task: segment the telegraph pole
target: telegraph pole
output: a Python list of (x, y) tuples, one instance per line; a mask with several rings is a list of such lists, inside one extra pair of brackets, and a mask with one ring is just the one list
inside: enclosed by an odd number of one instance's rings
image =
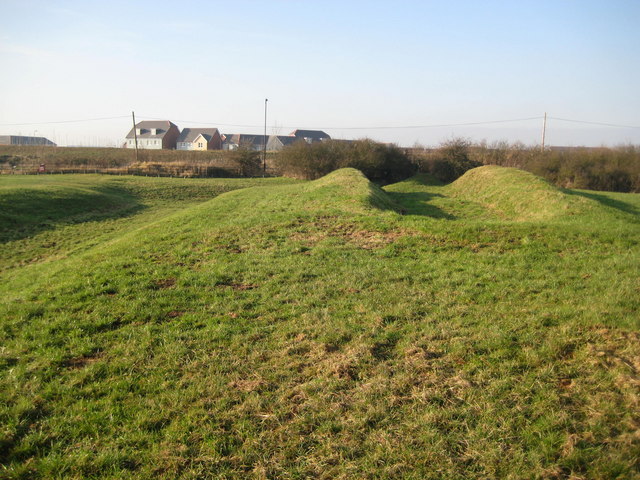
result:
[(135, 113), (132, 111), (133, 124), (133, 128), (135, 141), (135, 151), (136, 163), (138, 163), (138, 147), (137, 134), (135, 117)]
[(546, 124), (547, 122), (547, 113), (545, 112), (544, 116), (542, 133), (541, 150), (543, 153), (545, 149)]
[(267, 123), (267, 104), (268, 100), (269, 99), (265, 98), (265, 104), (264, 111), (265, 115), (264, 122), (264, 126), (263, 147), (263, 176), (266, 176), (266, 159), (267, 139), (266, 135)]

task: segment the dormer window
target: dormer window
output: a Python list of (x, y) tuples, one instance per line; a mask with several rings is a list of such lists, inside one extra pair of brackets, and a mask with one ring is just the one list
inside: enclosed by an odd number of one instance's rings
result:
[(155, 128), (151, 128), (150, 130), (150, 134), (152, 135), (156, 135), (156, 133), (157, 129)]

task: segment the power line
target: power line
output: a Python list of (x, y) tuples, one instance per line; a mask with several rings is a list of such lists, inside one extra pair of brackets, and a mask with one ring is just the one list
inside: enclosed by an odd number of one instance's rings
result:
[(550, 119), (567, 122), (585, 124), (614, 127), (618, 128), (622, 128), (639, 129), (640, 126), (636, 126), (616, 124), (599, 122), (586, 121), (578, 120), (568, 119), (553, 117), (547, 117)]
[(17, 123), (8, 123), (0, 124), (0, 126), (23, 126), (38, 125), (57, 124), (74, 123), (78, 123), (96, 121), (112, 120), (115, 119), (128, 118), (130, 115), (122, 115), (124, 116), (107, 117), (95, 118), (72, 120), (51, 121), (43, 122)]
[(410, 129), (431, 128), (448, 127), (481, 125), (503, 123), (512, 123), (524, 121), (538, 120), (543, 117), (529, 117), (525, 118), (502, 120), (497, 120), (477, 122), (456, 123), (444, 124), (417, 125), (395, 126), (382, 126), (360, 127), (323, 127), (327, 129), (349, 130), (376, 129)]
[[(512, 123), (526, 121), (539, 120), (544, 117), (538, 116), (532, 117), (513, 119), (484, 121), (478, 122), (455, 123), (445, 124), (412, 125), (392, 126), (339, 126), (307, 127), (280, 125), (278, 127), (287, 128), (295, 128), (307, 130), (368, 130), (391, 129), (411, 129), (430, 128), (479, 125), (506, 123)], [(219, 122), (205, 122), (189, 120), (184, 120), (176, 119), (175, 122), (193, 124), (212, 125), (236, 127), (249, 128), (259, 128), (263, 125), (227, 124)], [(143, 116), (145, 118), (151, 120), (164, 120), (166, 119)]]
[[(341, 126), (305, 127), (296, 126), (278, 125), (282, 128), (324, 130), (387, 130), (439, 128), (484, 125), (522, 122), (527, 121), (542, 120), (542, 116), (510, 119), (469, 122), (414, 125), (405, 125)], [(0, 126), (23, 126), (46, 125), (91, 122), (129, 118), (129, 114), (119, 116), (66, 120), (39, 122), (9, 123), (2, 123)], [(640, 126), (588, 121), (547, 116), (548, 119), (565, 122), (619, 128), (640, 129)], [(260, 128), (264, 125), (240, 124), (231, 124), (219, 122), (208, 122), (189, 120), (182, 120), (176, 119), (175, 122), (188, 124), (212, 125), (217, 126), (247, 128)], [(160, 118), (145, 116), (140, 116), (149, 120), (166, 120), (166, 118)]]
[[(223, 126), (239, 127), (246, 128), (262, 128), (263, 125), (257, 125), (235, 124), (229, 124), (217, 122), (207, 122), (188, 120), (175, 119), (170, 121), (174, 122), (188, 124), (212, 125)], [(140, 114), (138, 118), (143, 118), (147, 120), (166, 121), (168, 118), (161, 118), (151, 117)], [(292, 128), (283, 126), (283, 128)], [(294, 128), (298, 127), (293, 127)]]

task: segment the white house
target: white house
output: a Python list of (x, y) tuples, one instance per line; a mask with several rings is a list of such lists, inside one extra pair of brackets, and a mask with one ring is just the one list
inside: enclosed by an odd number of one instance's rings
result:
[(128, 148), (136, 148), (136, 135), (137, 137), (137, 145), (139, 149), (175, 149), (177, 139), (180, 134), (178, 127), (170, 121), (167, 120), (163, 121), (143, 121), (136, 124), (131, 130), (125, 138), (125, 146)]

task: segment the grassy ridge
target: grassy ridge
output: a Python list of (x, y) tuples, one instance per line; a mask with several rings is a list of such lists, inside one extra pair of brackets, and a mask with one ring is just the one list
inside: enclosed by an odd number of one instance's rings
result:
[(117, 177), (93, 175), (72, 175), (64, 177), (42, 176), (16, 176), (0, 178), (0, 241), (4, 248), (0, 263), (0, 271), (32, 263), (45, 262), (79, 252), (175, 212), (204, 201), (231, 190), (258, 185), (273, 185), (295, 182), (291, 180), (278, 179), (168, 179), (137, 177)]
[(558, 217), (583, 213), (590, 207), (596, 206), (583, 198), (565, 194), (561, 190), (542, 179), (522, 170), (495, 166), (484, 166), (469, 171), (448, 186), (448, 192), (458, 198), (479, 203), (506, 219), (523, 221), (528, 220), (546, 220)]
[[(314, 182), (232, 191), (205, 202), (181, 192), (163, 199), (152, 178), (127, 194), (148, 208), (132, 214), (104, 241), (66, 250), (66, 257), (8, 269), (0, 288), (6, 303), (1, 307), (0, 460), (5, 478), (567, 478), (632, 478), (637, 475), (638, 427), (638, 271), (640, 264), (637, 194), (574, 196), (588, 207), (566, 220), (563, 216), (525, 218), (524, 207), (506, 206), (500, 211), (482, 195), (465, 197), (456, 187), (435, 185), (418, 178), (379, 190), (355, 170), (343, 170)], [(95, 234), (113, 219), (98, 219), (89, 231), (81, 224), (55, 224), (51, 231), (65, 230), (68, 243)], [(5, 243), (9, 255), (48, 232)], [(492, 189), (509, 188), (512, 180), (499, 174)], [(558, 201), (572, 203), (573, 197), (559, 191)]]

